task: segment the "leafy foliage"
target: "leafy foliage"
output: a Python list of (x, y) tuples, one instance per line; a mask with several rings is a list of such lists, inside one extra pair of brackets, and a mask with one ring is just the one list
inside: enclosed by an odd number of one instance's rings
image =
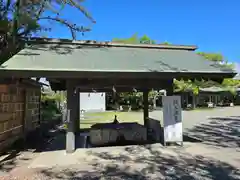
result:
[(142, 36), (139, 40), (141, 44), (156, 44), (156, 41), (151, 39), (146, 35)]
[[(80, 31), (83, 32), (90, 30), (82, 26), (78, 26), (72, 23), (67, 19), (63, 19), (61, 16), (61, 12), (65, 7), (76, 8), (92, 22), (95, 23), (95, 21), (89, 13), (82, 5), (82, 1), (76, 0), (68, 0), (44, 1), (36, 0), (32, 1), (28, 0), (15, 0), (17, 1), (9, 0), (1, 0), (0, 11), (1, 9), (0, 19), (5, 25), (12, 28), (12, 31), (6, 30), (7, 33), (13, 33), (10, 35), (14, 35), (13, 32), (16, 31), (18, 36), (26, 36), (33, 33), (33, 31), (40, 30), (49, 30), (53, 26), (47, 27), (42, 26), (38, 23), (42, 20), (47, 20), (59, 23), (69, 28), (71, 32), (74, 40), (76, 37), (75, 33)], [(46, 14), (50, 14), (47, 17)]]
[[(199, 93), (199, 88), (219, 87), (224, 89), (227, 91), (231, 92), (232, 94), (236, 94), (236, 87), (240, 86), (240, 84), (238, 80), (230, 79), (225, 79), (222, 84), (212, 81), (205, 81), (203, 80), (199, 81), (195, 80), (194, 82), (190, 81), (185, 81), (183, 80), (179, 81), (175, 80), (174, 82), (175, 86), (175, 92), (180, 92), (180, 91), (184, 92), (189, 91), (194, 93), (195, 95)], [(211, 53), (199, 52), (196, 54), (198, 54), (204, 57), (204, 58), (217, 64), (221, 67), (223, 67), (229, 69), (234, 69), (234, 64), (230, 63), (227, 62), (221, 54), (217, 53)]]
[[(226, 79), (222, 84), (212, 81), (208, 81), (202, 80), (200, 81), (196, 80), (192, 81), (190, 80), (186, 81), (182, 80), (174, 80), (174, 91), (177, 92), (191, 92), (196, 95), (199, 93), (199, 88), (219, 87), (223, 88), (235, 94), (235, 88), (240, 86), (240, 81), (231, 79)], [(199, 55), (203, 56), (206, 60), (211, 61), (215, 63), (221, 67), (229, 69), (234, 69), (234, 64), (230, 63), (224, 59), (223, 55), (219, 53), (212, 53), (198, 52)], [(152, 44), (156, 44), (156, 42), (145, 35), (144, 36), (139, 38), (136, 33), (134, 35), (129, 38), (119, 39), (120, 38), (115, 38), (111, 41), (116, 42), (118, 42), (132, 44), (143, 43)], [(151, 95), (152, 97), (157, 96), (157, 95), (155, 91), (151, 91), (149, 95)], [(170, 43), (166, 42), (164, 42), (160, 44), (170, 45)], [(125, 96), (127, 99), (129, 95), (125, 94)], [(131, 94), (132, 97), (136, 94)]]
[(202, 56), (208, 60), (216, 62), (223, 62), (223, 56), (221, 54), (217, 53), (212, 53), (198, 52), (197, 54), (201, 55)]
[[(39, 0), (0, 0), (0, 64), (4, 63), (5, 60), (7, 60), (9, 55), (15, 53), (20, 46), (19, 38), (26, 38), (38, 35), (39, 36), (43, 36), (43, 33), (52, 30), (53, 23), (58, 23), (67, 27), (70, 31), (73, 39), (76, 39), (76, 33), (79, 32), (83, 33), (90, 31), (90, 27), (85, 27), (79, 24), (78, 25), (72, 22), (68, 19), (62, 18), (62, 10), (67, 7), (78, 9), (80, 13), (84, 15), (87, 18), (93, 23), (95, 23), (95, 21), (90, 14), (82, 5), (83, 0), (58, 0), (54, 1), (46, 0), (43, 1)], [(43, 25), (39, 22), (44, 21), (50, 23), (47, 25)]]
[(220, 84), (214, 81), (209, 80), (207, 81), (203, 80), (199, 81), (197, 80), (193, 81), (187, 80), (189, 81), (179, 80), (174, 80), (174, 91), (177, 92), (191, 92), (196, 95), (199, 93), (199, 89), (202, 88), (218, 87), (233, 94), (234, 95), (236, 95), (236, 88), (240, 87), (240, 81), (238, 80), (232, 79), (228, 78), (230, 79), (224, 79), (224, 81)]
[(174, 92), (192, 92), (194, 94), (198, 94), (199, 92), (199, 88), (200, 88), (196, 82), (192, 82), (191, 80), (186, 81), (182, 80), (178, 80), (174, 79)]
[[(128, 38), (116, 38), (112, 39), (112, 42), (116, 42), (128, 44), (156, 44), (156, 41), (152, 40), (151, 38), (146, 35), (141, 36), (143, 37), (139, 37), (137, 36), (139, 35), (135, 34)], [(126, 93), (120, 93), (120, 97), (124, 102), (125, 103), (127, 102), (133, 106), (138, 106), (140, 105), (138, 104), (142, 104), (143, 98), (143, 93), (141, 92), (130, 92)], [(149, 92), (149, 99), (150, 101), (155, 98), (159, 94), (155, 91), (153, 90)], [(139, 108), (141, 107), (137, 107)]]
[(236, 91), (238, 87), (239, 89), (240, 85), (240, 80), (239, 80), (228, 78), (229, 79), (224, 79), (223, 83), (222, 81), (222, 86), (228, 91), (232, 93), (234, 95), (238, 94), (237, 93), (237, 91)]
[[(120, 104), (127, 105), (125, 104), (130, 105), (131, 105), (132, 109), (133, 110), (137, 110), (142, 108), (143, 106), (143, 93), (141, 92), (123, 92), (125, 93), (121, 93), (119, 94), (120, 100)], [(159, 93), (157, 91), (151, 90), (148, 95), (148, 100), (151, 106), (152, 105), (154, 104), (154, 100), (159, 96)]]
[(132, 35), (131, 37), (127, 38), (116, 38), (112, 39), (112, 42), (116, 42), (130, 44), (140, 44), (138, 43), (145, 44), (156, 44), (156, 41), (153, 40), (146, 35), (141, 36), (143, 37), (138, 37), (138, 35), (136, 34)]
[(197, 54), (201, 55), (202, 56), (206, 59), (215, 63), (219, 65), (219, 67), (222, 67), (226, 69), (234, 69), (235, 67), (233, 63), (229, 63), (223, 56), (222, 54), (218, 53), (212, 53), (198, 52)]
[(51, 120), (55, 115), (56, 117), (56, 115), (61, 113), (59, 108), (57, 106), (58, 101), (59, 103), (59, 98), (58, 94), (54, 93), (55, 94), (42, 94), (41, 99), (41, 111), (43, 120)]
[(138, 44), (139, 43), (139, 39), (137, 35), (138, 34), (136, 34), (132, 35), (132, 36), (128, 38), (123, 38), (125, 39), (121, 38), (114, 38), (113, 37), (112, 42), (116, 42), (130, 44)]
[(171, 43), (165, 41), (165, 42), (159, 44), (167, 45), (171, 45)]
[(224, 81), (222, 83), (223, 86), (229, 86), (236, 87), (240, 87), (240, 80), (239, 80), (228, 78), (229, 79), (224, 79)]
[(66, 96), (60, 92), (55, 92), (57, 93), (51, 92), (53, 93), (42, 94), (41, 98), (43, 99), (40, 99), (44, 102), (45, 101), (50, 100), (58, 102), (62, 102), (66, 100)]

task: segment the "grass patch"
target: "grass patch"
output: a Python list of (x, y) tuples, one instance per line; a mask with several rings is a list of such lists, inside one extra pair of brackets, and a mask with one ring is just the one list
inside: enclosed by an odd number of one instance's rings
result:
[(104, 112), (99, 112), (89, 113), (85, 113), (85, 118), (80, 121), (80, 129), (85, 129), (89, 128), (93, 125), (97, 123), (106, 123), (113, 122), (114, 120), (115, 115), (117, 115), (117, 118), (119, 122), (138, 122), (139, 124), (143, 124), (143, 114), (138, 112), (121, 112), (108, 111)]
[(95, 116), (99, 117), (97, 116), (106, 117), (113, 117), (113, 119), (115, 115), (119, 115), (124, 113), (125, 112), (120, 112), (110, 111), (107, 111), (103, 112), (88, 112), (84, 114), (87, 116), (97, 117)]
[(202, 107), (198, 107), (192, 110), (200, 110), (198, 111), (205, 110), (214, 110), (215, 108)]

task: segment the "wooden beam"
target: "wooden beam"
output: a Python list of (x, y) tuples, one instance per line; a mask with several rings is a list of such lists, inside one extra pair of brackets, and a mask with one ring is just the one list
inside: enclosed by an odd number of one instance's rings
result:
[[(115, 87), (113, 88), (117, 91), (116, 92), (120, 93), (121, 92), (141, 92), (145, 89), (143, 88), (139, 88), (123, 87)], [(82, 88), (81, 86), (80, 92), (113, 92), (113, 89), (111, 88), (91, 88), (93, 89), (89, 88)]]
[(113, 87), (126, 88), (124, 87), (133, 88), (163, 88), (170, 85), (172, 82), (171, 80), (167, 80), (149, 79), (133, 79), (123, 78), (119, 79), (115, 78), (110, 78), (108, 79), (81, 79), (77, 81), (78, 86), (82, 88), (103, 88), (110, 89)]
[[(119, 91), (126, 92), (132, 91), (134, 88), (140, 90), (141, 90), (145, 88), (162, 89), (171, 85), (172, 87), (172, 81), (170, 80), (159, 80), (155, 79), (151, 80), (145, 79), (130, 79), (124, 78), (120, 79), (115, 78), (103, 79), (88, 79), (84, 78), (86, 79), (77, 79), (79, 80), (73, 79), (66, 79), (69, 81), (76, 81), (77, 87), (82, 92), (92, 92), (93, 90), (105, 92), (106, 91), (112, 91), (113, 87)], [(66, 80), (62, 80), (58, 79), (59, 83), (56, 82), (58, 81), (51, 81), (51, 79), (49, 79), (51, 86), (53, 90), (55, 89), (64, 90), (66, 87)]]
[(74, 79), (81, 78), (94, 78), (98, 79), (103, 78), (107, 79), (108, 78), (126, 78), (144, 79), (144, 78), (149, 80), (152, 79), (165, 80), (163, 79), (182, 78), (207, 78), (211, 79), (216, 78), (231, 78), (233, 77), (237, 74), (233, 72), (226, 72), (222, 73), (222, 72), (217, 73), (209, 72), (170, 72), (150, 71), (152, 70), (135, 72), (124, 71), (120, 72), (112, 71), (103, 72), (105, 71), (98, 72), (100, 71), (65, 71), (57, 70), (57, 69), (53, 71), (40, 69), (38, 70), (12, 70), (5, 68), (7, 69), (1, 69), (0, 78), (7, 77), (15, 77), (22, 78), (37, 77), (42, 78), (40, 77), (53, 78), (76, 78)]
[(75, 40), (63, 39), (43, 38), (32, 38), (29, 40), (28, 38), (26, 42), (30, 44), (45, 44), (70, 45), (79, 45), (80, 47), (84, 46), (101, 47), (121, 47), (140, 48), (147, 48), (152, 49), (150, 48), (157, 49), (168, 49), (187, 50), (191, 50), (193, 51), (197, 49), (198, 47), (195, 45), (182, 45), (162, 44), (130, 44), (115, 42), (111, 42), (107, 41), (103, 42), (99, 42), (94, 40), (81, 40), (83, 41)]

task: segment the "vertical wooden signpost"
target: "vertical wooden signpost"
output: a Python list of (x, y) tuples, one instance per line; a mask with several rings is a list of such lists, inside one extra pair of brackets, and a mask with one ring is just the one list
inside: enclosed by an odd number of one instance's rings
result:
[(180, 96), (163, 96), (162, 100), (163, 108), (163, 117), (164, 137), (164, 146), (167, 143), (175, 142), (176, 143), (181, 143), (182, 146), (183, 144), (182, 116), (181, 101), (181, 100)]

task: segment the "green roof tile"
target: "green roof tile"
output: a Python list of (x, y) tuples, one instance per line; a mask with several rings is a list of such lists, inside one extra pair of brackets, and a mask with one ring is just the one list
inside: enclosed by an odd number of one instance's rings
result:
[(61, 71), (96, 71), (119, 72), (150, 72), (154, 71), (161, 72), (180, 72), (213, 73), (232, 72), (232, 71), (220, 68), (212, 64), (201, 56), (197, 55), (194, 51), (190, 50), (159, 48), (124, 47), (95, 46), (93, 45), (69, 44), (56, 44), (36, 44), (28, 46), (3, 64), (4, 69), (13, 70), (38, 70)]

